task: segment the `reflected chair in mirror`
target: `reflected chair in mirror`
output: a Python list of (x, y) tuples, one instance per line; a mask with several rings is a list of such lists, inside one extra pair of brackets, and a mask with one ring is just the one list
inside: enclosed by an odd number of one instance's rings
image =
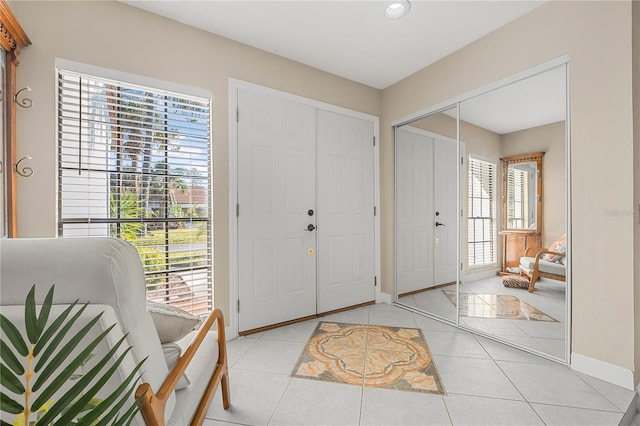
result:
[(526, 275), (529, 279), (529, 283), (528, 290), (531, 294), (534, 290), (536, 282), (539, 278), (546, 278), (566, 282), (566, 233), (553, 243), (548, 249), (537, 247), (530, 247), (525, 250), (524, 256), (520, 258), (520, 262), (519, 266), (521, 275)]

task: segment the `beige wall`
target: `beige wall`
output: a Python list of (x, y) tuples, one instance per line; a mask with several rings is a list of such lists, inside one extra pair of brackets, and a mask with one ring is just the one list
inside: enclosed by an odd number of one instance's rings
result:
[(619, 214), (633, 210), (633, 167), (631, 73), (631, 2), (550, 2), (383, 91), (382, 95), (381, 146), (383, 291), (392, 292), (393, 278), (393, 148), (391, 130), (392, 121), (562, 55), (570, 55), (571, 141), (572, 156), (572, 226), (573, 320), (572, 351), (634, 371), (633, 234), (632, 215)]
[(547, 247), (566, 231), (566, 212), (565, 135), (565, 122), (559, 122), (551, 124), (502, 135), (502, 157), (540, 151), (545, 152), (543, 159), (543, 223), (543, 245)]
[(30, 154), (34, 157), (29, 165), (36, 171), (30, 179), (18, 179), (18, 198), (19, 237), (52, 236), (56, 235), (56, 181), (55, 58), (60, 58), (209, 90), (213, 95), (213, 155), (215, 304), (228, 315), (229, 284), (228, 179), (228, 78), (232, 77), (378, 116), (380, 112), (380, 91), (309, 67), (149, 13), (115, 1), (63, 1), (21, 2), (9, 3), (33, 43), (22, 51), (17, 87), (32, 86), (30, 96), (36, 104), (31, 109), (18, 111), (18, 156)]

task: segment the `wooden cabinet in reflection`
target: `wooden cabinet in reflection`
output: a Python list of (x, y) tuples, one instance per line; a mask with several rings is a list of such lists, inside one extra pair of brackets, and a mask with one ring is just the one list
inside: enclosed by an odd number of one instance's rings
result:
[(542, 179), (542, 158), (545, 152), (535, 152), (502, 158), (503, 182), (502, 186), (503, 224), (500, 234), (502, 238), (502, 266), (499, 274), (517, 273), (520, 258), (528, 247), (542, 247), (542, 214), (543, 202)]
[(499, 232), (502, 237), (502, 268), (500, 272), (501, 275), (513, 273), (517, 272), (516, 268), (518, 267), (520, 259), (528, 247), (541, 247), (541, 234), (536, 231), (529, 231), (507, 230)]

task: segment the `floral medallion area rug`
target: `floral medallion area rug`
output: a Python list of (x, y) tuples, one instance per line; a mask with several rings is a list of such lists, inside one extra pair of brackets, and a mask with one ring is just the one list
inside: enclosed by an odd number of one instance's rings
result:
[[(488, 318), (556, 322), (557, 320), (515, 296), (509, 295), (477, 294), (473, 293), (460, 293), (459, 297), (460, 309), (460, 316), (480, 318)], [(451, 290), (443, 290), (450, 302), (455, 305), (456, 303), (456, 292)]]
[(399, 390), (444, 394), (445, 392), (430, 352), (421, 331), (413, 328), (399, 328), (371, 325), (359, 325), (325, 322), (320, 322), (306, 346), (292, 374), (293, 377)]

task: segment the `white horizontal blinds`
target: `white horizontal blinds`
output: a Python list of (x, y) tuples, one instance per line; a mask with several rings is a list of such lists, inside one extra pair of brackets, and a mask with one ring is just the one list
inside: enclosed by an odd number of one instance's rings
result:
[(470, 157), (468, 176), (468, 263), (470, 267), (496, 264), (496, 203), (495, 196), (496, 174), (496, 164)]
[(145, 267), (148, 300), (177, 306), (199, 315), (204, 315), (212, 309), (212, 283), (210, 175), (210, 100), (188, 96), (97, 77), (59, 70), (58, 81), (59, 234), (64, 237), (83, 236), (106, 236), (126, 239), (136, 246)]
[(528, 194), (528, 187), (527, 172), (513, 167), (509, 167), (507, 177), (507, 184), (510, 189), (508, 192), (507, 209), (507, 215), (509, 228), (527, 228), (528, 208), (527, 198)]

